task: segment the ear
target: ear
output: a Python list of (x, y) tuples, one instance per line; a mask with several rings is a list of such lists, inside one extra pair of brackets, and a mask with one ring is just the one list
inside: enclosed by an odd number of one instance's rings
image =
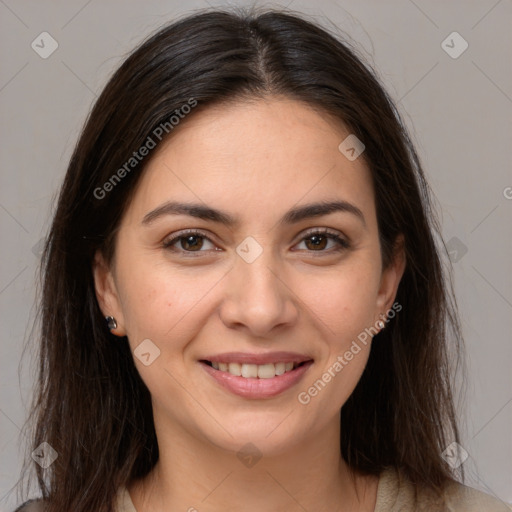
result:
[(101, 251), (98, 249), (95, 254), (92, 266), (96, 295), (99, 306), (104, 316), (112, 316), (116, 319), (117, 325), (116, 329), (110, 331), (117, 336), (125, 336), (124, 324), (124, 317), (122, 311), (121, 304), (115, 282), (113, 271), (107, 264)]
[(391, 308), (395, 299), (399, 284), (404, 272), (406, 264), (406, 259), (404, 245), (404, 236), (401, 234), (397, 236), (394, 244), (392, 260), (388, 266), (382, 272), (380, 285), (376, 303), (377, 313), (379, 317), (385, 316), (387, 311)]

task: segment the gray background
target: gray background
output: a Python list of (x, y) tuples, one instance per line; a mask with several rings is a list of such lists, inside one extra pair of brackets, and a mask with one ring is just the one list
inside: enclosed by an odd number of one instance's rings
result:
[[(264, 5), (285, 6), (313, 16), (324, 25), (334, 24), (355, 39), (367, 60), (375, 67), (408, 124), (442, 211), (443, 235), (453, 253), (455, 285), (467, 344), (469, 376), (466, 406), (460, 413), (468, 459), (464, 462), (469, 484), (512, 503), (512, 385), (511, 380), (512, 246), (511, 242), (512, 180), (510, 150), (512, 101), (511, 0), (451, 1), (420, 0), (309, 2), (288, 0)], [(41, 240), (51, 219), (51, 207), (85, 116), (109, 76), (125, 55), (144, 37), (165, 22), (192, 9), (227, 3), (163, 1), (56, 1), (0, 0), (1, 34), (0, 108), (2, 113), (0, 212), (1, 251), (0, 290), (1, 339), (0, 380), (0, 510), (12, 510), (17, 498), (9, 491), (16, 481), (24, 453), (22, 447), (24, 440), (19, 430), (25, 419), (34, 372), (30, 347), (18, 367), (34, 313), (35, 277)], [(31, 47), (31, 43), (46, 30), (60, 45), (52, 55), (43, 60)], [(457, 59), (448, 55), (440, 44), (455, 30), (470, 44)], [(462, 46), (448, 39), (456, 51)]]

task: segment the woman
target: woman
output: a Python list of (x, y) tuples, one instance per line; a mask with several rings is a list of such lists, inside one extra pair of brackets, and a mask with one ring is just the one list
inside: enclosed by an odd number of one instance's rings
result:
[(72, 156), (43, 258), (41, 369), (33, 414), (36, 421), (33, 459), (44, 500), (24, 505), (50, 511), (282, 511), (508, 510), (500, 501), (456, 482), (458, 434), (450, 382), (449, 333), (459, 351), (460, 334), (455, 304), (434, 238), (439, 235), (427, 184), (417, 156), (395, 108), (374, 75), (343, 42), (299, 16), (275, 11), (253, 14), (207, 11), (184, 18), (151, 36), (120, 66), (95, 104)]

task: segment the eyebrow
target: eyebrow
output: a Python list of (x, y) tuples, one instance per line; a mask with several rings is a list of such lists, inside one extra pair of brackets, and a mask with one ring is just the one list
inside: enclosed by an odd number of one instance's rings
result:
[[(235, 217), (227, 212), (215, 209), (199, 203), (188, 203), (172, 201), (168, 201), (154, 209), (145, 215), (142, 221), (142, 225), (148, 225), (160, 217), (168, 215), (185, 215), (201, 219), (213, 221), (231, 227), (239, 225), (240, 221), (239, 217)], [(366, 228), (366, 222), (362, 211), (356, 206), (344, 200), (336, 200), (334, 201), (325, 201), (312, 203), (293, 208), (286, 212), (279, 221), (279, 224), (294, 224), (306, 219), (318, 217), (338, 212), (344, 212), (352, 214), (358, 218)]]

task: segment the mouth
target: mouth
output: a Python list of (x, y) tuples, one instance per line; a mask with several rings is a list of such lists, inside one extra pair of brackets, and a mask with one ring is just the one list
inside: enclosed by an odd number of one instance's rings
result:
[(308, 370), (313, 365), (314, 360), (306, 356), (283, 352), (263, 355), (234, 353), (218, 355), (199, 360), (200, 367), (224, 390), (247, 399), (265, 399), (274, 397), (295, 386), (304, 376)]
[(312, 361), (313, 360), (307, 360), (300, 362), (281, 362), (262, 364), (256, 364), (232, 362), (221, 362), (205, 360), (200, 360), (200, 362), (218, 371), (228, 373), (232, 375), (248, 379), (271, 379), (286, 373), (292, 372), (298, 368)]

